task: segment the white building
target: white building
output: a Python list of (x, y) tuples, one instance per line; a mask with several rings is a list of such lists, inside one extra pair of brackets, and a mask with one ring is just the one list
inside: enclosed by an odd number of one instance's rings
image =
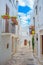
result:
[[(5, 0), (2, 0), (0, 1), (0, 24), (2, 25), (0, 26), (0, 34), (1, 32), (10, 32), (10, 33), (13, 32), (13, 33), (17, 33), (16, 27), (17, 28), (17, 25), (15, 24), (12, 26), (12, 21), (11, 18), (9, 20), (7, 20), (7, 22), (6, 22), (6, 19), (4, 19), (2, 18), (3, 15), (6, 15), (6, 14), (9, 15), (10, 17), (17, 17), (18, 16), (18, 9), (17, 6), (19, 6), (17, 5), (17, 0), (14, 0), (12, 1), (12, 0), (6, 0), (6, 1)], [(15, 20), (17, 22), (17, 20)], [(4, 4), (2, 5), (2, 4)], [(11, 29), (11, 28), (13, 28)], [(4, 3), (3, 3), (4, 2)], [(7, 29), (7, 30), (6, 29)]]
[(32, 17), (33, 17), (32, 21), (33, 20), (35, 28), (35, 50), (33, 51), (35, 51), (34, 55), (37, 57), (40, 62), (43, 62), (43, 17), (42, 12), (43, 14), (43, 0), (35, 0), (34, 5), (33, 15), (34, 14)]
[[(16, 0), (0, 0), (0, 65), (5, 65), (8, 61), (9, 60), (10, 60), (12, 55), (17, 51), (18, 47), (18, 18), (17, 20), (18, 12), (18, 1)], [(7, 14), (9, 18), (7, 18), (5, 17)], [(13, 16), (13, 20), (12, 18)], [(4, 18), (3, 17), (4, 15)]]

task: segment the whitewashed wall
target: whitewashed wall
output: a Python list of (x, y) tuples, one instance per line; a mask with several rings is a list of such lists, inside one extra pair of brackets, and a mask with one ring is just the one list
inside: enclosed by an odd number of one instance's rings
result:
[[(38, 46), (36, 45), (36, 48), (38, 52), (38, 58), (40, 58), (42, 56), (40, 55), (41, 47), (40, 47), (41, 42), (40, 42), (41, 40), (40, 40), (40, 35), (41, 35), (40, 30), (43, 30), (43, 16), (42, 13), (43, 13), (43, 0), (36, 0), (34, 4), (34, 16), (35, 16), (35, 33), (38, 34)], [(35, 7), (37, 5), (38, 6), (37, 15), (35, 14)], [(34, 42), (37, 43), (37, 41)], [(35, 4), (36, 3), (36, 4)], [(42, 35), (43, 35), (43, 34)], [(36, 37), (35, 37), (36, 38)], [(38, 49), (37, 48), (38, 48)]]
[[(0, 46), (0, 65), (4, 65), (9, 61), (7, 60), (11, 59), (12, 49), (12, 44), (11, 39), (9, 35), (1, 35)], [(7, 44), (9, 44), (9, 47), (7, 49)]]
[[(4, 33), (0, 35), (0, 65), (6, 65), (6, 64), (11, 58), (14, 53), (17, 52), (19, 45), (17, 39), (19, 38), (17, 36), (10, 33), (5, 33), (7, 34)], [(7, 45), (8, 43), (8, 47), (7, 49)], [(13, 43), (13, 47), (12, 45)], [(13, 37), (13, 38), (12, 39), (12, 37)]]

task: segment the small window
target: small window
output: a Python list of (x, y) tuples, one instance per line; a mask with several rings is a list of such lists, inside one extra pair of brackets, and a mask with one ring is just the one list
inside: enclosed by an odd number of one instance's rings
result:
[(33, 17), (34, 27), (35, 25), (35, 17)]
[(37, 6), (35, 7), (36, 15), (37, 15), (38, 6), (37, 8)]
[(7, 43), (7, 50), (9, 47), (9, 43)]
[(35, 17), (33, 17), (33, 21), (35, 22)]
[(35, 39), (38, 41), (38, 38)]

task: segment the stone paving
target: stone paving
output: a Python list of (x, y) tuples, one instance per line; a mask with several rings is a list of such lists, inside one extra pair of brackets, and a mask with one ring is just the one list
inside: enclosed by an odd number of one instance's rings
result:
[(35, 65), (34, 62), (33, 56), (32, 49), (29, 49), (29, 47), (23, 47), (21, 48), (20, 48), (18, 52), (14, 55), (13, 55), (11, 60), (9, 61), (8, 62), (6, 65)]

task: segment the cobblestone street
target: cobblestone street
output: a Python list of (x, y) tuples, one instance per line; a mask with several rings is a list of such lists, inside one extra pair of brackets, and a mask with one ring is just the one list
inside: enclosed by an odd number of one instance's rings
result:
[(23, 47), (14, 55), (13, 55), (12, 59), (5, 65), (35, 65), (34, 62), (32, 51), (33, 50), (28, 48), (30, 47)]

